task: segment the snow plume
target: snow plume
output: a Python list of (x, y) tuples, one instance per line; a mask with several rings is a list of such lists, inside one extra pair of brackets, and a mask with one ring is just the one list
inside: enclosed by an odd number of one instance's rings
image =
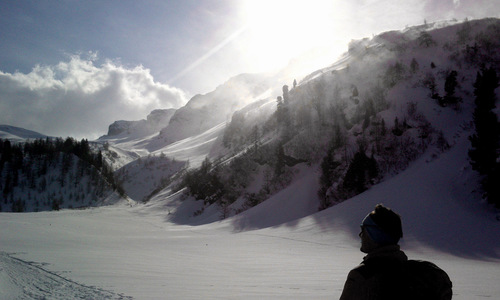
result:
[(499, 17), (498, 10), (498, 1), (478, 0), (452, 0), (440, 1), (431, 0), (422, 2), (424, 7), (423, 12), (423, 17), (427, 19), (427, 21), (434, 21), (446, 19), (456, 19), (461, 20), (466, 18), (473, 19), (478, 19), (488, 17)]
[(149, 69), (139, 66), (128, 68), (111, 61), (106, 61), (100, 65), (96, 65), (97, 56), (94, 52), (85, 58), (79, 55), (70, 56), (70, 60), (53, 66), (35, 66), (30, 73), (24, 74), (19, 72), (11, 73), (0, 72), (0, 123), (8, 124), (38, 131), (53, 136), (72, 136), (78, 138), (88, 138), (92, 139), (106, 133), (108, 125), (117, 120), (125, 119), (134, 120), (145, 118), (152, 110), (160, 108), (176, 108), (186, 103), (186, 97), (183, 91), (154, 81)]

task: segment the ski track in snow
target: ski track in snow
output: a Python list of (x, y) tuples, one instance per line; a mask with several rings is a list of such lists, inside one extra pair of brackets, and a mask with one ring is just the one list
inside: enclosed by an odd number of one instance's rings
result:
[(22, 260), (4, 252), (0, 252), (0, 298), (7, 299), (15, 295), (15, 299), (131, 299), (133, 298), (101, 289), (96, 287), (83, 285), (63, 277), (38, 266), (34, 263)]

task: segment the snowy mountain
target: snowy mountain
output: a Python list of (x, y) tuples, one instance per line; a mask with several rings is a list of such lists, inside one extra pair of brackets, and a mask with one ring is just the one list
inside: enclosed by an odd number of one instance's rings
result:
[(22, 128), (6, 125), (0, 125), (0, 139), (4, 139), (13, 141), (14, 142), (22, 142), (28, 139), (38, 139), (42, 138), (43, 139), (47, 137), (47, 136), (34, 131), (28, 130)]
[(200, 134), (224, 122), (229, 121), (233, 113), (251, 103), (266, 97), (271, 93), (273, 86), (276, 82), (264, 74), (242, 74), (232, 78), (218, 87), (213, 92), (203, 95), (196, 95), (183, 107), (176, 111), (168, 126), (160, 131), (160, 137), (167, 144), (169, 144), (192, 136)]
[[(116, 170), (140, 157), (164, 153), (167, 157), (190, 162), (191, 167), (199, 166), (207, 154), (212, 153), (214, 157), (219, 155), (216, 150), (212, 151), (215, 141), (223, 133), (226, 122), (230, 120), (233, 113), (251, 103), (269, 97), (277, 86), (277, 79), (264, 74), (241, 74), (230, 79), (221, 85), (213, 92), (203, 95), (196, 95), (183, 107), (177, 110), (168, 118), (164, 117), (158, 122), (158, 110), (151, 113), (147, 120), (133, 121), (117, 121), (110, 125), (108, 134), (99, 138), (96, 142), (105, 143), (109, 148), (108, 157)], [(154, 126), (150, 125), (154, 119)], [(190, 151), (184, 151), (186, 147)]]
[[(267, 200), (303, 176), (313, 176), (318, 183), (314, 184), (319, 196), (311, 200), (310, 207), (304, 209), (305, 215), (341, 202), (393, 176), (406, 168), (416, 159), (429, 153), (435, 158), (454, 145), (459, 134), (470, 134), (473, 103), (473, 86), (476, 74), (481, 64), (498, 61), (497, 43), (495, 38), (499, 20), (488, 19), (461, 23), (439, 22), (383, 33), (374, 37), (351, 42), (346, 53), (336, 62), (307, 76), (298, 82), (285, 84), (279, 81), (282, 75), (242, 74), (229, 80), (210, 93), (193, 97), (185, 106), (177, 110), (154, 110), (145, 121), (117, 121), (110, 125), (108, 134), (97, 140), (105, 160), (118, 174), (135, 173), (152, 185), (134, 182), (136, 176), (121, 176), (121, 180), (134, 200), (141, 201), (157, 192), (162, 195), (185, 185), (176, 172), (185, 172), (185, 165), (196, 171), (206, 157), (219, 173), (215, 175), (225, 191), (213, 201), (209, 200), (203, 211), (213, 205), (218, 213), (223, 206), (223, 216), (233, 215)], [(362, 182), (353, 181), (353, 158), (363, 159), (376, 166)], [(446, 103), (445, 81), (454, 71), (456, 79), (453, 98), (457, 103)], [(157, 174), (146, 166), (151, 158), (164, 166), (166, 173), (157, 178)], [(160, 183), (172, 182), (176, 187), (165, 185), (166, 190), (160, 193)], [(184, 197), (194, 196), (190, 191), (194, 186), (186, 186)], [(196, 195), (201, 200), (214, 195)], [(176, 176), (177, 181), (164, 177)], [(217, 220), (220, 216), (207, 219)]]
[(102, 140), (110, 137), (123, 136), (147, 136), (160, 131), (160, 130), (168, 125), (171, 118), (174, 114), (176, 110), (174, 109), (158, 109), (153, 111), (148, 115), (146, 120), (134, 121), (115, 121), (113, 124), (109, 125), (109, 129), (107, 135), (100, 138)]
[[(500, 294), (497, 279), (500, 275), (499, 211), (482, 199), (481, 177), (469, 162), (470, 136), (474, 134), (475, 84), (485, 66), (500, 73), (500, 19), (485, 20), (428, 24), (385, 33), (350, 43), (348, 51), (338, 61), (303, 78), (296, 84), (258, 75), (244, 75), (230, 80), (212, 93), (196, 96), (184, 107), (176, 111), (167, 126), (154, 132), (125, 131), (99, 139), (95, 145), (115, 172), (115, 177), (134, 201), (119, 201), (116, 205), (85, 210), (67, 210), (29, 214), (0, 213), (0, 298), (84, 298), (191, 299), (334, 299), (339, 297), (348, 271), (361, 260), (358, 234), (360, 221), (378, 203), (383, 203), (402, 215), (404, 235), (401, 245), (410, 258), (431, 260), (448, 272), (454, 284), (454, 299), (482, 299)], [(132, 128), (141, 123), (128, 123), (124, 128)], [(497, 99), (496, 117), (500, 114)]]
[[(372, 38), (352, 42), (347, 53), (337, 62), (306, 77), (296, 85), (287, 85), (273, 98), (264, 99), (234, 113), (222, 136), (213, 144), (210, 154), (213, 169), (207, 173), (207, 166), (194, 170), (185, 182), (185, 195), (204, 201), (197, 209), (196, 222), (207, 222), (234, 215), (271, 199), (289, 186), (293, 187), (304, 178), (310, 180), (307, 185), (318, 193), (295, 217), (303, 216), (346, 200), (400, 173), (424, 155), (429, 160), (435, 159), (458, 144), (459, 139), (472, 134), (472, 113), (474, 109), (474, 83), (482, 65), (498, 68), (500, 46), (497, 39), (499, 23), (496, 18), (462, 23), (443, 23), (429, 24), (381, 34)], [(212, 182), (205, 186), (199, 182)]]
[[(216, 178), (223, 187), (223, 192), (204, 186), (205, 193), (193, 195), (189, 186), (178, 194), (179, 179), (162, 181), (173, 183), (162, 191), (158, 183), (147, 185), (135, 183), (132, 175), (124, 179), (129, 193), (138, 201), (144, 200), (166, 202), (173, 219), (189, 219), (189, 223), (201, 224), (236, 215), (254, 206), (268, 206), (276, 196), (285, 194), (291, 189), (290, 199), (295, 199), (289, 204), (278, 204), (272, 211), (282, 207), (298, 206), (283, 218), (274, 216), (272, 225), (308, 215), (350, 198), (397, 175), (418, 160), (433, 161), (454, 147), (462, 140), (472, 134), (473, 84), (481, 65), (498, 62), (497, 19), (460, 22), (438, 22), (380, 34), (374, 37), (351, 42), (349, 49), (338, 61), (305, 77), (296, 84), (278, 88), (261, 83), (274, 81), (247, 74), (231, 79), (212, 93), (196, 96), (184, 107), (178, 110), (167, 127), (160, 132), (143, 138), (107, 139), (110, 151), (103, 154), (123, 161), (114, 166), (126, 171), (128, 162), (135, 173), (156, 183), (159, 179), (143, 163), (135, 160), (139, 157), (167, 157), (178, 162), (188, 162), (195, 175), (205, 158), (210, 158), (210, 164), (218, 173), (205, 174), (206, 178)], [(349, 178), (355, 158), (361, 150), (378, 165), (377, 173), (357, 183)], [(455, 71), (457, 82), (453, 90), (456, 103), (444, 103), (447, 96), (446, 81)], [(280, 124), (276, 96), (280, 96), (291, 121)], [(472, 199), (481, 199), (474, 184), (470, 184), (467, 194)], [(303, 195), (303, 185), (315, 196), (307, 196), (307, 202), (301, 202), (296, 195)], [(232, 103), (230, 109), (220, 106), (223, 101)], [(283, 157), (277, 155), (282, 147)]]

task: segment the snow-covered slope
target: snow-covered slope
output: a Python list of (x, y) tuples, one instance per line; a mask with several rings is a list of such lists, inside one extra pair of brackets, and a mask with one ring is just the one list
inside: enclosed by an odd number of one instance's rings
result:
[(232, 114), (252, 103), (270, 96), (279, 85), (276, 78), (263, 74), (241, 74), (230, 79), (212, 92), (204, 95), (196, 95), (183, 107), (174, 111), (155, 110), (148, 116), (147, 120), (133, 121), (117, 121), (110, 125), (108, 134), (99, 138), (96, 142), (107, 145), (108, 149), (105, 154), (110, 162), (117, 169), (141, 157), (163, 153), (170, 157), (178, 160), (189, 161), (191, 167), (197, 167), (211, 151), (214, 157), (219, 154), (212, 149), (217, 138), (222, 136), (227, 121), (231, 119)]
[(2, 139), (9, 140), (13, 142), (22, 142), (26, 140), (27, 139), (37, 139), (41, 138), (43, 139), (47, 137), (47, 136), (37, 132), (21, 128), (8, 125), (0, 125), (0, 138)]
[[(231, 156), (235, 157), (254, 145), (251, 134), (255, 126), (260, 126), (255, 132), (261, 132), (260, 143), (272, 141), (283, 146), (285, 154), (306, 162), (303, 166), (289, 167), (290, 172), (298, 174), (314, 174), (318, 180), (321, 174), (316, 171), (336, 135), (335, 127), (339, 128), (340, 135), (344, 140), (342, 147), (336, 148), (334, 155), (336, 162), (340, 164), (336, 177), (325, 189), (329, 198), (326, 205), (320, 204), (317, 196), (312, 196), (309, 206), (301, 212), (307, 214), (321, 206), (327, 206), (350, 198), (354, 194), (339, 189), (355, 153), (364, 145), (367, 154), (377, 160), (381, 173), (376, 182), (387, 180), (405, 168), (414, 160), (424, 154), (431, 160), (438, 156), (450, 146), (454, 147), (463, 135), (470, 135), (473, 108), (474, 104), (473, 85), (481, 62), (497, 61), (498, 53), (485, 49), (498, 46), (495, 36), (498, 20), (490, 19), (459, 24), (429, 24), (381, 34), (373, 38), (352, 42), (347, 53), (337, 62), (308, 76), (289, 91), (288, 109), (290, 120), (287, 126), (277, 127), (277, 117), (271, 116), (259, 122), (252, 122), (244, 108), (235, 113), (225, 132), (224, 139), (230, 129), (234, 129), (234, 138), (228, 138), (231, 149), (216, 149), (225, 162)], [(264, 153), (269, 159), (262, 172), (262, 167), (254, 168), (252, 186), (256, 181), (267, 182), (272, 180), (277, 150), (272, 149)], [(453, 95), (462, 100), (457, 105), (443, 104), (442, 99), (446, 96), (445, 83), (452, 70), (458, 72), (457, 85)], [(222, 216), (220, 209), (205, 207), (199, 218), (202, 223)], [(242, 203), (249, 193), (256, 192), (245, 189), (238, 192), (239, 197), (230, 208), (234, 213), (241, 211)], [(288, 188), (267, 192), (268, 186), (261, 185), (266, 201), (272, 202), (275, 193), (284, 193)], [(471, 54), (470, 47), (464, 37), (475, 40), (480, 50)], [(401, 132), (395, 134), (397, 122), (406, 124)], [(301, 181), (301, 175), (293, 175), (292, 181)], [(212, 147), (210, 154), (217, 159), (217, 152)], [(271, 97), (267, 103), (271, 107), (276, 105)], [(282, 133), (291, 128), (288, 137), (283, 137)], [(258, 161), (253, 156), (248, 161)], [(267, 171), (267, 180), (262, 178)], [(226, 174), (232, 171), (226, 168)], [(270, 206), (269, 202), (261, 206)]]
[(214, 91), (205, 95), (196, 95), (183, 107), (176, 111), (168, 126), (160, 132), (160, 138), (167, 144), (181, 140), (188, 137), (197, 135), (221, 123), (229, 120), (235, 111), (242, 108), (251, 103), (264, 98), (268, 96), (272, 89), (276, 87), (277, 82), (263, 74), (242, 74), (232, 78), (220, 86)]
[(181, 170), (182, 168), (186, 166), (186, 162), (169, 159), (164, 154), (157, 156), (150, 156), (138, 159), (117, 170), (116, 175), (117, 181), (121, 182), (122, 187), (128, 196), (129, 197), (137, 201), (147, 201), (154, 191), (158, 191), (167, 186), (171, 181), (171, 177)]

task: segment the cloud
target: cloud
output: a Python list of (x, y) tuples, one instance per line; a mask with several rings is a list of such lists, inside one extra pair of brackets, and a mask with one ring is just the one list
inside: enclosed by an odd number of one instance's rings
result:
[(79, 55), (70, 56), (69, 61), (62, 62), (52, 66), (35, 66), (30, 73), (24, 74), (19, 72), (9, 73), (0, 72), (0, 123), (26, 128), (50, 135), (57, 136), (93, 139), (106, 133), (108, 125), (117, 120), (135, 120), (144, 119), (152, 110), (160, 108), (176, 108), (186, 103), (186, 95), (182, 90), (154, 81), (149, 69), (139, 66), (128, 68), (111, 61), (107, 61), (96, 67), (97, 55), (91, 53), (88, 58), (83, 58)]

